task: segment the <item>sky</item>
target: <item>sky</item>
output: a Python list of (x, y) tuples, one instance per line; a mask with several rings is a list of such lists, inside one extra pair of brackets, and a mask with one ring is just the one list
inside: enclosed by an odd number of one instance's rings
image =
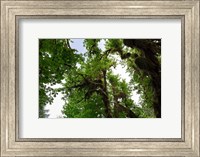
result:
[[(45, 107), (45, 110), (48, 110), (49, 117), (47, 118), (61, 118), (63, 117), (62, 112), (61, 112), (65, 103), (64, 100), (61, 99), (63, 96), (60, 92), (56, 97), (51, 105), (49, 104), (48, 103)], [(119, 56), (115, 55), (114, 57), (116, 58), (118, 64), (117, 65), (115, 68), (112, 68), (113, 74), (118, 75), (119, 75), (121, 79), (125, 79), (126, 82), (129, 83), (131, 79), (129, 75), (126, 71), (126, 66), (124, 67), (120, 64), (120, 60)], [(73, 42), (70, 43), (71, 48), (75, 49), (79, 52), (76, 53), (85, 53), (87, 48), (83, 47), (83, 43), (84, 39), (72, 39)], [(139, 95), (134, 91), (131, 93), (132, 97), (132, 98), (137, 105), (139, 103), (139, 99), (140, 95)], [(105, 41), (104, 40), (100, 40), (102, 41), (99, 44), (99, 49), (100, 47), (103, 52), (105, 50), (105, 46), (104, 48)], [(62, 85), (57, 84), (53, 86), (54, 88), (58, 88)]]

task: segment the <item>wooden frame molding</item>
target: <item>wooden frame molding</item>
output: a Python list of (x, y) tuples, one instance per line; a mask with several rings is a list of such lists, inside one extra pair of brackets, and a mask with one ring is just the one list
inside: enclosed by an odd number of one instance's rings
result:
[[(0, 123), (0, 156), (7, 156), (11, 157), (18, 156), (173, 156), (198, 157), (200, 154), (200, 124), (199, 87), (200, 83), (199, 76), (199, 26), (200, 14), (199, 10), (200, 4), (200, 0), (172, 0), (166, 1), (159, 0), (151, 1), (153, 0), (145, 1), (141, 0), (115, 1), (111, 0), (107, 1), (98, 0), (80, 1), (64, 0), (60, 1), (38, 0), (1, 0), (1, 53), (0, 57), (1, 73), (0, 82), (1, 86), (0, 107), (0, 114), (1, 118)], [(53, 18), (51, 19), (60, 18), (117, 18), (147, 18), (151, 19), (158, 18), (164, 19), (173, 18), (181, 19), (182, 25), (182, 43), (181, 47), (182, 55), (181, 61), (182, 63), (181, 72), (182, 114), (181, 118), (182, 124), (182, 137), (178, 139), (89, 139), (20, 139), (18, 135), (19, 111), (18, 96), (19, 98), (18, 75), (18, 47), (19, 43), (18, 38), (18, 21), (23, 18)]]

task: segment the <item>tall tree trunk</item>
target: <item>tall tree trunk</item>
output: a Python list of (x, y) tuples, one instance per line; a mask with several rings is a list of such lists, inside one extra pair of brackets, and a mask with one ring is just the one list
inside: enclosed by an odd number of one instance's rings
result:
[[(129, 47), (134, 48), (136, 47), (140, 49), (143, 53), (145, 57), (146, 58), (150, 60), (156, 68), (157, 69), (153, 68), (154, 72), (153, 74), (151, 71), (147, 74), (152, 78), (152, 87), (154, 90), (154, 98), (153, 105), (154, 113), (157, 118), (161, 118), (161, 71), (160, 66), (161, 66), (157, 58), (156, 57), (156, 53), (162, 54), (161, 53), (161, 41), (158, 40), (158, 43), (154, 43), (152, 40), (146, 39), (148, 40), (135, 39), (129, 40), (125, 39), (124, 42), (125, 45)], [(140, 70), (144, 72), (144, 70), (140, 69)], [(151, 41), (151, 45), (150, 43)]]
[(104, 81), (103, 89), (103, 93), (102, 97), (103, 95), (103, 100), (105, 107), (106, 117), (108, 118), (112, 118), (112, 112), (110, 107), (110, 103), (108, 95), (107, 86), (106, 73), (107, 73), (106, 70), (101, 71), (103, 72), (103, 83)]
[(122, 105), (118, 102), (119, 94), (117, 94), (116, 90), (115, 85), (111, 83), (112, 87), (112, 90), (113, 94), (112, 92), (114, 99), (113, 98), (114, 102), (114, 116), (112, 117), (118, 118), (120, 117), (120, 113), (125, 113), (126, 115), (126, 117), (133, 118), (138, 118), (138, 116), (131, 110), (127, 107)]
[(154, 113), (157, 118), (161, 118), (161, 83), (160, 79), (154, 78), (153, 79), (153, 87), (155, 92), (154, 97), (154, 101), (155, 99), (154, 103), (153, 107), (154, 105)]

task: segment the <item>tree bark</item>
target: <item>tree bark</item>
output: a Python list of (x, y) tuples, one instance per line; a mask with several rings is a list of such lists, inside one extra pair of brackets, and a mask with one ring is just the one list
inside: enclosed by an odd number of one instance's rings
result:
[(112, 112), (110, 107), (110, 103), (108, 95), (107, 86), (106, 73), (107, 73), (106, 70), (101, 71), (103, 72), (103, 83), (104, 83), (103, 87), (103, 91), (102, 95), (104, 104), (105, 105), (105, 109), (106, 117), (108, 118), (112, 118)]
[(120, 117), (120, 113), (125, 113), (126, 115), (126, 117), (133, 118), (138, 118), (138, 116), (131, 110), (127, 107), (122, 105), (118, 102), (118, 98), (122, 98), (122, 96), (118, 94), (117, 94), (116, 90), (115, 85), (111, 83), (112, 87), (112, 90), (114, 98), (114, 112), (113, 116), (114, 115), (113, 117), (118, 118)]
[[(129, 47), (133, 48), (137, 47), (138, 49), (142, 50), (143, 54), (144, 54), (145, 58), (149, 59), (155, 67), (155, 68), (151, 69), (153, 70), (153, 72), (149, 69), (150, 70), (148, 74), (152, 79), (152, 87), (154, 90), (154, 98), (153, 105), (154, 113), (157, 118), (161, 118), (161, 73), (160, 64), (157, 58), (156, 57), (156, 53), (161, 53), (161, 42), (162, 41), (158, 40), (158, 43), (153, 42), (153, 40), (148, 40), (150, 39), (144, 40), (138, 39), (126, 40), (125, 38), (124, 43), (125, 45)], [(144, 72), (146, 71), (143, 69), (139, 69)]]

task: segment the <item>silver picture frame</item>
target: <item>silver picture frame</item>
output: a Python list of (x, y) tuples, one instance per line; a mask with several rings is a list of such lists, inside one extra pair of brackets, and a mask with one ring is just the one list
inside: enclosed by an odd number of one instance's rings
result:
[[(200, 4), (200, 0), (172, 0), (168, 1), (156, 0), (143, 1), (143, 0), (118, 1), (108, 0), (110, 1), (94, 0), (85, 1), (67, 0), (58, 1), (40, 0), (1, 0), (1, 66), (1, 99), (0, 111), (1, 116), (0, 125), (1, 127), (0, 140), (1, 147), (0, 152), (2, 157), (7, 156), (11, 157), (18, 156), (179, 156), (198, 157), (200, 154), (200, 138), (199, 91), (199, 26), (200, 14), (199, 10)], [(19, 34), (19, 20), (24, 18), (29, 19), (39, 19), (37, 18), (52, 19), (105, 19), (109, 18), (116, 19), (181, 19), (181, 81), (181, 138), (168, 139), (164, 138), (155, 139), (137, 138), (51, 138), (19, 138), (19, 79), (19, 42), (18, 38)]]

